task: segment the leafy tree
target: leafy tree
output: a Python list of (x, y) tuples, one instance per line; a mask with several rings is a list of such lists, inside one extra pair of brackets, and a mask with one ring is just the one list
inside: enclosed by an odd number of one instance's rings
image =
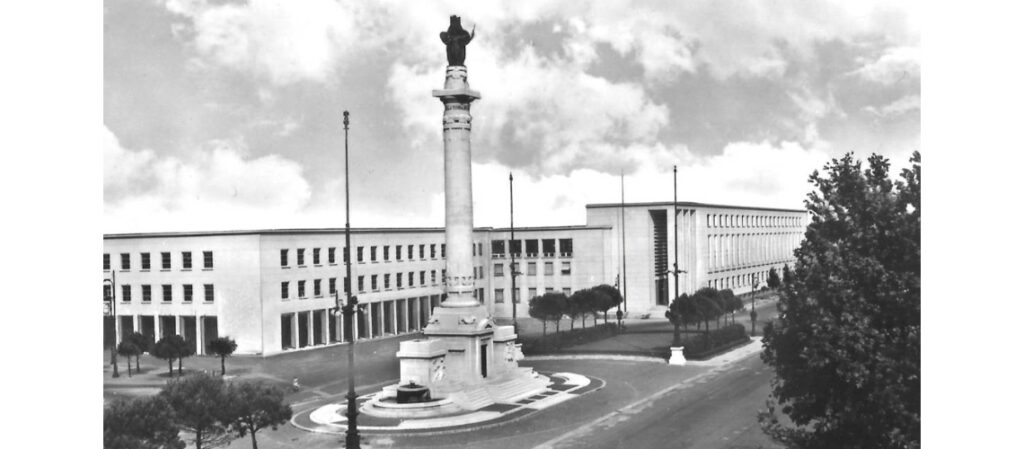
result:
[(594, 314), (596, 326), (596, 315), (598, 296), (590, 289), (582, 289), (575, 292), (569, 297), (568, 301), (570, 305), (570, 318), (573, 318), (573, 311), (576, 316), (580, 317), (583, 328), (586, 329), (586, 318), (588, 314)]
[(717, 319), (723, 313), (723, 309), (720, 296), (718, 291), (711, 287), (705, 287), (700, 289), (693, 295), (693, 299), (697, 314), (704, 321), (706, 336), (709, 331), (709, 323), (711, 319)]
[(566, 315), (570, 318), (570, 336), (574, 330), (575, 320), (581, 316), (582, 312), (581, 308), (582, 304), (582, 299), (577, 295), (581, 292), (577, 291), (573, 295), (566, 298), (566, 306), (564, 310)]
[(225, 445), (233, 439), (227, 432), (227, 427), (234, 419), (224, 384), (220, 377), (201, 373), (195, 373), (187, 376), (169, 380), (159, 395), (165, 399), (174, 411), (174, 423), (181, 429), (194, 435), (195, 449), (210, 448)]
[(680, 326), (684, 324), (686, 316), (685, 314), (687, 307), (686, 303), (690, 301), (690, 297), (685, 293), (684, 293), (673, 300), (665, 314), (674, 327), (673, 336), (673, 346), (677, 347), (682, 344), (680, 330)]
[(551, 293), (540, 296), (535, 296), (529, 300), (528, 314), (532, 317), (541, 321), (543, 328), (543, 338), (546, 338), (546, 323), (549, 321), (559, 322), (563, 313), (565, 296), (561, 294), (561, 302)]
[(129, 378), (132, 374), (131, 357), (141, 354), (141, 350), (135, 344), (130, 341), (121, 341), (116, 348), (117, 354), (126, 358)]
[[(797, 260), (791, 281), (787, 280), (778, 304), (779, 318), (765, 328), (763, 360), (776, 370), (767, 409), (758, 416), (767, 433), (794, 448), (920, 448), (920, 153), (914, 152), (910, 169), (903, 170), (901, 180), (895, 181), (889, 178), (889, 162), (881, 156), (871, 155), (866, 169), (849, 154), (824, 166), (824, 175), (814, 171), (809, 180), (816, 187), (805, 202), (812, 219), (800, 247), (795, 252)], [(796, 426), (782, 425), (774, 413), (778, 405)]]
[(256, 433), (261, 429), (270, 428), (276, 431), (278, 426), (289, 421), (292, 416), (292, 409), (284, 400), (285, 393), (283, 389), (265, 383), (248, 381), (233, 383), (227, 389), (230, 413), (233, 418), (230, 422), (230, 428), (242, 438), (248, 433), (251, 437), (253, 449), (257, 449)]
[(167, 360), (169, 373), (169, 377), (173, 375), (173, 361), (178, 358), (178, 354), (179, 348), (172, 339), (173, 336), (162, 338), (154, 344), (150, 352), (153, 356), (163, 360)]
[(237, 348), (237, 343), (232, 339), (228, 337), (218, 337), (208, 342), (207, 347), (207, 351), (220, 357), (221, 361), (222, 371), (221, 376), (224, 376), (226, 372), (225, 365), (225, 357), (232, 355)]
[(139, 332), (133, 332), (124, 337), (124, 340), (133, 343), (141, 351), (135, 355), (136, 365), (136, 371), (141, 372), (139, 364), (139, 360), (142, 353), (151, 351), (154, 344), (153, 338)]
[(103, 424), (104, 434), (104, 448), (111, 449), (183, 449), (186, 445), (179, 437), (179, 431), (173, 422), (173, 411), (164, 397), (157, 396), (116, 399), (105, 407)]
[(773, 267), (769, 270), (767, 282), (767, 287), (771, 289), (777, 289), (781, 286), (781, 281), (777, 272), (775, 268)]
[(604, 321), (606, 325), (608, 321), (608, 309), (616, 308), (623, 302), (623, 297), (617, 288), (607, 284), (602, 284), (592, 288), (595, 292), (602, 296), (601, 308), (604, 312)]
[(175, 348), (177, 354), (178, 366), (178, 373), (180, 377), (182, 374), (182, 359), (196, 354), (195, 343), (187, 340), (179, 335), (174, 335), (170, 337), (171, 341)]
[(741, 299), (735, 295), (731, 289), (724, 289), (719, 292), (720, 303), (724, 313), (730, 313), (734, 324), (735, 311), (742, 309), (744, 305)]
[(789, 264), (784, 264), (783, 268), (783, 272), (782, 281), (783, 285), (790, 285), (793, 281), (793, 274), (788, 265)]

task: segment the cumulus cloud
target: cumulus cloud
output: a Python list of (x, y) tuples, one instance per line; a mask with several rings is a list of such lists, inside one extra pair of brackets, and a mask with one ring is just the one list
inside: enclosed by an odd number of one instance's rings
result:
[[(197, 62), (217, 64), (242, 71), (261, 74), (274, 84), (288, 84), (303, 80), (328, 82), (341, 57), (349, 52), (358, 38), (356, 27), (357, 8), (350, 3), (327, 0), (313, 0), (298, 2), (274, 0), (255, 0), (243, 4), (213, 3), (203, 0), (168, 0), (166, 6), (168, 10), (188, 19), (191, 23), (191, 45), (202, 58)], [(181, 36), (187, 35), (179, 25), (175, 34)]]
[(188, 159), (156, 155), (152, 150), (134, 150), (123, 148), (113, 133), (105, 129), (104, 146), (104, 188), (106, 229), (112, 232), (123, 229), (159, 231), (220, 229), (264, 227), (290, 223), (294, 214), (303, 209), (309, 201), (311, 189), (299, 164), (275, 155), (249, 159), (244, 157), (245, 150), (233, 142), (213, 142), (207, 148), (199, 149)]
[(920, 97), (917, 95), (908, 95), (882, 107), (878, 108), (871, 106), (865, 107), (866, 111), (880, 117), (897, 117), (920, 109)]
[(920, 78), (920, 49), (911, 47), (888, 48), (878, 59), (868, 62), (852, 73), (865, 80), (885, 85), (891, 85), (904, 80), (910, 81)]

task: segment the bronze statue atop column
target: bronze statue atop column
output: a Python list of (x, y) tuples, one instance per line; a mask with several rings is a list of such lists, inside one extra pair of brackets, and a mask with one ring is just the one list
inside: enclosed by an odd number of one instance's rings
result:
[(465, 48), (475, 35), (475, 25), (472, 32), (468, 32), (462, 28), (460, 16), (450, 15), (450, 24), (448, 30), (440, 33), (441, 41), (446, 45), (448, 66), (463, 66), (465, 58)]

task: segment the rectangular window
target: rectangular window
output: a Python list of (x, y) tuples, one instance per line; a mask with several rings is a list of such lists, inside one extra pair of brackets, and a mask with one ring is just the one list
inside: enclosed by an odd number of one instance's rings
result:
[(329, 278), (329, 286), (328, 284), (329, 291), (328, 293), (332, 295), (336, 292), (336, 278)]
[(402, 280), (403, 278), (401, 273), (397, 273), (395, 278), (396, 284), (396, 288), (401, 289), (402, 287)]
[(328, 263), (331, 264), (335, 264), (336, 262), (336, 249), (335, 247), (332, 247), (328, 248)]
[(360, 246), (361, 247), (357, 247), (357, 262), (363, 262), (364, 259), (363, 254), (363, 250), (364, 248)]
[(561, 257), (572, 257), (573, 253), (573, 239), (559, 239), (559, 250)]
[(550, 293), (554, 291), (554, 288), (552, 287), (546, 287), (545, 289), (545, 293)]
[(527, 275), (530, 276), (536, 276), (537, 274), (537, 269), (536, 262), (528, 262), (528, 268)]
[(390, 261), (390, 247), (389, 245), (385, 245), (384, 247), (383, 245), (383, 255), (382, 257), (385, 262)]
[(304, 253), (304, 249), (299, 247), (296, 251), (297, 264), (300, 268), (301, 267), (305, 265)]
[(441, 249), (441, 258), (445, 258), (446, 256), (446, 244), (442, 243), (440, 247)]
[(414, 285), (414, 272), (408, 272), (407, 280), (407, 284), (410, 288), (411, 287)]
[(301, 281), (297, 281), (297, 295), (300, 299), (305, 297), (306, 295), (305, 287), (306, 285), (306, 281), (304, 280), (299, 280)]
[(183, 301), (187, 303), (192, 302), (193, 298), (193, 286), (190, 284), (185, 284), (182, 291), (183, 297)]
[(561, 272), (562, 275), (570, 275), (571, 273), (571, 262), (567, 261), (563, 261), (562, 263)]
[(442, 282), (447, 282), (446, 269), (442, 269), (441, 272), (441, 276)]
[(511, 276), (518, 276), (522, 275), (522, 273), (518, 271), (520, 263), (516, 262), (518, 263), (510, 263)]
[(434, 244), (430, 244), (430, 257), (431, 259), (435, 259), (436, 257), (436, 245)]
[(492, 240), (491, 245), (492, 243), (492, 257), (503, 257), (505, 254), (505, 242), (498, 240)]
[(503, 277), (503, 267), (504, 265), (500, 263), (496, 263), (495, 265), (494, 263), (494, 277)]
[(376, 262), (377, 258), (377, 247), (375, 246), (371, 246), (370, 249), (370, 261), (372, 262)]
[(510, 253), (516, 256), (520, 256), (522, 251), (522, 240), (509, 240), (509, 249)]
[(420, 271), (419, 275), (420, 279), (420, 285), (426, 285), (425, 278), (425, 271)]
[[(204, 269), (213, 269), (214, 265), (213, 256), (213, 251), (203, 251)], [(210, 290), (212, 293), (212, 285), (210, 285)]]
[(171, 302), (172, 300), (172, 287), (173, 286), (164, 284), (163, 286), (162, 284), (162, 298), (163, 302)]
[(110, 254), (108, 253), (104, 253), (103, 256), (103, 270), (105, 271), (109, 271), (110, 269)]
[(145, 302), (151, 302), (151, 296), (152, 294), (150, 285), (143, 285), (142, 288), (143, 296), (142, 301)]
[(544, 257), (555, 257), (555, 239), (542, 239), (542, 250)]
[(378, 284), (377, 279), (378, 281), (378, 275), (371, 275), (371, 290), (376, 291), (378, 290)]
[(320, 265), (320, 248), (314, 248), (313, 251), (313, 264), (316, 265)]
[(534, 239), (526, 240), (526, 257), (536, 257), (538, 254), (538, 240)]
[(314, 280), (313, 289), (313, 293), (315, 297), (320, 297), (322, 296), (321, 291), (321, 279), (316, 279)]
[(553, 269), (553, 262), (545, 262), (544, 265), (544, 274), (547, 276), (553, 275), (554, 270)]
[(384, 289), (390, 289), (390, 274), (384, 274), (383, 277)]
[[(204, 284), (204, 298), (205, 302), (214, 302), (214, 284)], [(212, 263), (211, 266), (212, 268)]]
[(422, 259), (420, 260), (425, 259), (425, 244), (420, 244), (419, 247), (419, 258)]
[(280, 252), (280, 265), (283, 267), (287, 267), (289, 262), (288, 259), (288, 249), (281, 249)]
[(436, 270), (432, 270), (430, 271), (431, 275), (431, 284), (437, 284), (437, 281)]
[(537, 296), (537, 288), (533, 287), (529, 287), (531, 288), (528, 288), (528, 295), (530, 299), (531, 299)]
[(129, 302), (132, 300), (131, 295), (131, 290), (130, 285), (122, 285), (122, 301), (125, 302)]
[(474, 243), (472, 247), (473, 248), (472, 253), (472, 254), (474, 257), (477, 256), (477, 245)]
[(504, 303), (504, 290), (502, 289), (495, 289), (494, 292), (494, 299), (495, 303)]
[(521, 301), (520, 288), (515, 288), (513, 292), (513, 299), (516, 304), (521, 303)]
[(182, 252), (182, 268), (185, 270), (190, 270), (192, 267), (192, 252)]
[(351, 291), (350, 280), (348, 277), (344, 277), (346, 278), (343, 278), (343, 287), (347, 293)]
[(364, 286), (364, 277), (365, 276), (361, 275), (357, 277), (357, 289), (360, 293), (365, 291)]
[(395, 249), (395, 253), (396, 259), (398, 261), (402, 260), (402, 246), (400, 245), (396, 245)]
[(161, 265), (163, 270), (167, 270), (171, 269), (171, 256), (169, 252), (162, 252), (161, 255)]
[(150, 268), (150, 253), (141, 253), (141, 269), (144, 270), (149, 270)]
[(414, 258), (414, 245), (411, 245), (411, 244), (407, 246), (407, 256), (410, 260)]

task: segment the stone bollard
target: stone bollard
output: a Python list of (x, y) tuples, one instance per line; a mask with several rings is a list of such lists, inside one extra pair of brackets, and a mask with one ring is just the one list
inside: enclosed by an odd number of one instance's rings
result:
[(683, 354), (684, 346), (679, 346), (677, 347), (670, 347), (671, 353), (670, 360), (667, 362), (671, 365), (683, 366), (686, 364), (686, 360)]

